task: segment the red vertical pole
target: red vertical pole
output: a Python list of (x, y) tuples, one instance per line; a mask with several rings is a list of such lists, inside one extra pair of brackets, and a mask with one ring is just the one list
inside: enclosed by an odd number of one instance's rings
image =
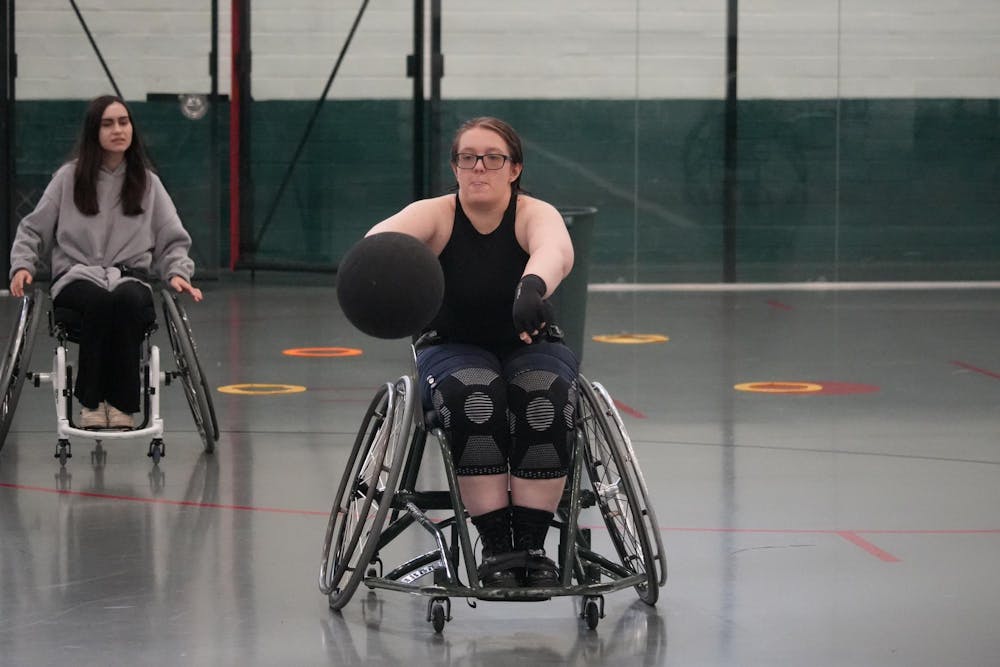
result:
[(239, 69), (241, 61), (241, 37), (240, 30), (241, 14), (244, 4), (239, 0), (231, 0), (231, 74), (230, 115), (230, 148), (229, 157), (230, 179), (229, 196), (230, 202), (230, 238), (229, 269), (234, 270), (239, 259), (240, 235), (240, 169), (240, 82)]

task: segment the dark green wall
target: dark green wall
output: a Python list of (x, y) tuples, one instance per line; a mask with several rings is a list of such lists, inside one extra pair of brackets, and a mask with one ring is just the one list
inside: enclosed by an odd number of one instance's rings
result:
[[(1000, 279), (1000, 104), (994, 100), (794, 100), (739, 103), (737, 277), (742, 281)], [(511, 122), (524, 137), (526, 154), (525, 188), (558, 206), (594, 206), (599, 209), (592, 248), (591, 281), (720, 281), (722, 274), (723, 102), (717, 101), (496, 100), (443, 102), (441, 124), (447, 145), (458, 122), (473, 115), (497, 115)], [(315, 102), (262, 101), (255, 103), (252, 153), (255, 220), (262, 258), (331, 266), (370, 225), (404, 206), (411, 199), (411, 103), (400, 101), (328, 101), (283, 197), (275, 205), (275, 195)], [(224, 265), (228, 255), (227, 189), (228, 111), (223, 110), (219, 145), (222, 229), (210, 229), (208, 177), (212, 156), (208, 118), (187, 121), (171, 101), (133, 104), (140, 130), (196, 242), (200, 265)], [(45, 181), (71, 146), (84, 106), (82, 102), (18, 102), (18, 188), (27, 191)], [(441, 183), (452, 183), (446, 164), (440, 167)]]

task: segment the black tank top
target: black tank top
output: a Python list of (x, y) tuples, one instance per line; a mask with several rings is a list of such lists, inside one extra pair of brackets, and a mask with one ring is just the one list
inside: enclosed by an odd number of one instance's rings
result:
[(445, 279), (445, 293), (441, 309), (428, 328), (436, 330), (445, 341), (469, 343), (499, 350), (517, 345), (519, 340), (513, 326), (512, 311), (514, 294), (529, 257), (528, 253), (520, 246), (515, 235), (515, 223), (517, 192), (512, 190), (510, 202), (498, 227), (487, 235), (478, 232), (465, 213), (456, 194), (454, 223), (450, 238), (439, 256)]

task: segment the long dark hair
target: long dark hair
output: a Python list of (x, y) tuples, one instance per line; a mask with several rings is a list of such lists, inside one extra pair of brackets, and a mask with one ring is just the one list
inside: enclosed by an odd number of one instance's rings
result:
[(126, 108), (132, 128), (132, 141), (125, 153), (126, 173), (120, 196), (123, 213), (130, 216), (138, 215), (143, 212), (141, 202), (147, 188), (147, 171), (151, 166), (130, 109), (121, 98), (111, 95), (103, 95), (92, 100), (86, 112), (80, 134), (73, 152), (76, 163), (74, 182), (74, 203), (83, 215), (96, 215), (99, 211), (96, 188), (96, 184), (104, 153), (99, 139), (102, 116), (107, 107), (117, 102)]
[(522, 143), (518, 134), (511, 125), (495, 117), (484, 116), (467, 120), (459, 127), (454, 136), (451, 151), (451, 162), (455, 161), (461, 137), (466, 131), (476, 128), (483, 128), (494, 132), (500, 136), (508, 146), (510, 163), (522, 165), (522, 171), (512, 183), (512, 190), (516, 193), (520, 191), (520, 184), (524, 164)]

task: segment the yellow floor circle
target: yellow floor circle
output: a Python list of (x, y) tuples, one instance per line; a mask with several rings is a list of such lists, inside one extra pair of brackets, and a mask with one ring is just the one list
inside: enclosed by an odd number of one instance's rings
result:
[(362, 355), (362, 350), (354, 348), (338, 347), (304, 347), (302, 348), (294, 348), (283, 350), (283, 354), (289, 356), (303, 357), (322, 358), (349, 357)]
[(741, 391), (764, 393), (808, 393), (820, 391), (823, 387), (819, 384), (803, 382), (790, 382), (770, 381), (768, 382), (757, 382), (743, 383), (734, 385), (734, 389)]
[(594, 335), (592, 339), (597, 342), (616, 344), (642, 344), (666, 342), (670, 339), (666, 336), (657, 334), (619, 333), (619, 334)]
[(222, 386), (218, 388), (218, 392), (230, 394), (253, 395), (289, 394), (305, 392), (307, 387), (297, 385), (279, 384), (251, 384), (237, 384)]

